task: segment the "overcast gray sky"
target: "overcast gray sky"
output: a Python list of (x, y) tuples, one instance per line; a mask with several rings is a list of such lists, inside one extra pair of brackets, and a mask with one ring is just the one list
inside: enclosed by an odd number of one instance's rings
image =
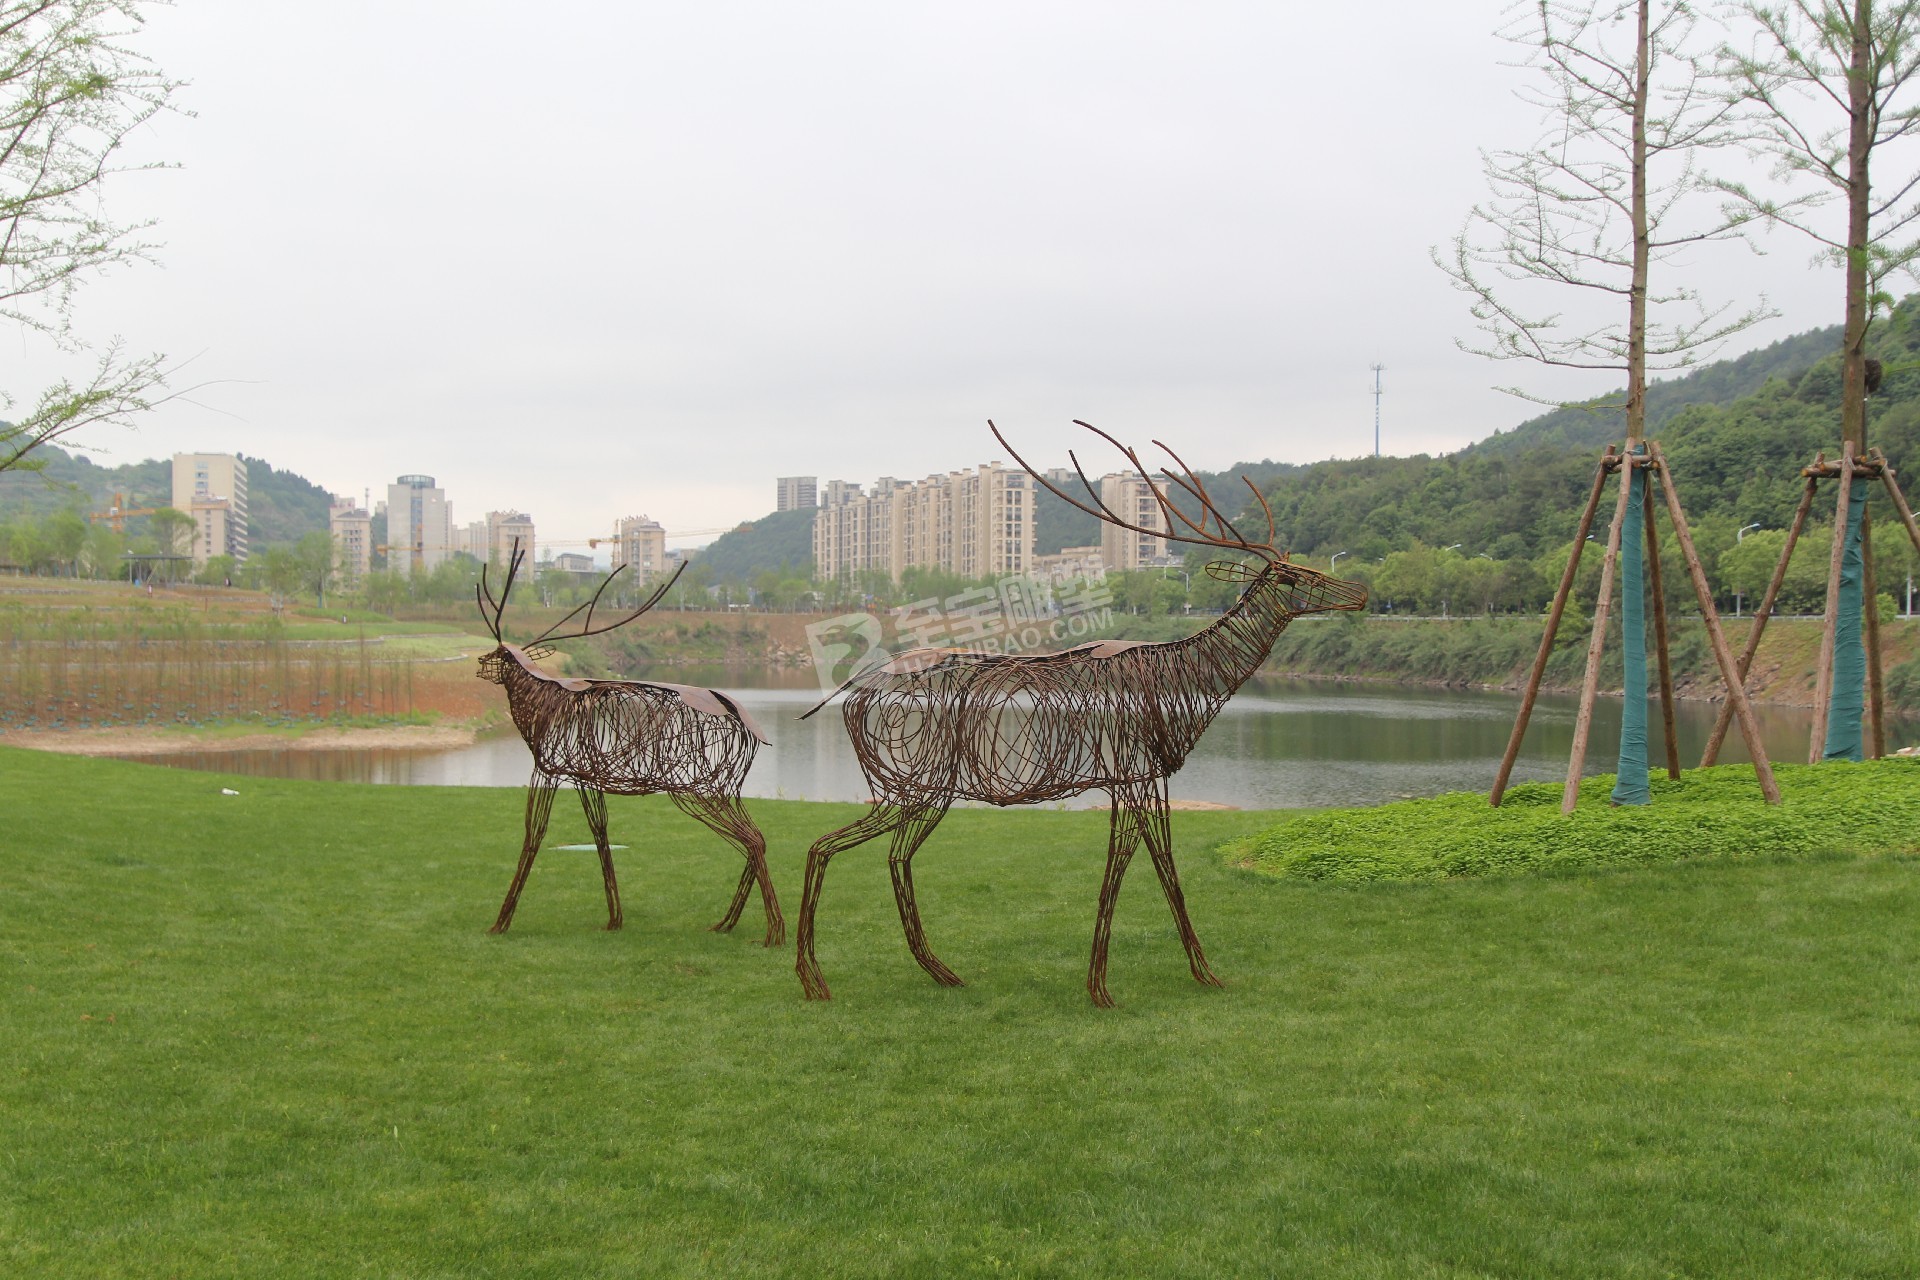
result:
[[(197, 114), (155, 121), (138, 145), (183, 167), (115, 181), (112, 212), (158, 218), (162, 263), (90, 285), (79, 300), (79, 328), (195, 360), (183, 381), (215, 382), (130, 433), (95, 433), (110, 462), (187, 450), (246, 451), (338, 491), (380, 490), (403, 471), (435, 474), (464, 521), (505, 506), (532, 512), (544, 542), (601, 535), (617, 515), (647, 512), (677, 531), (728, 525), (771, 509), (775, 476), (913, 477), (994, 457), (987, 417), (1060, 462), (1076, 416), (1141, 441), (1160, 434), (1204, 468), (1260, 457), (1304, 461), (1371, 451), (1371, 363), (1385, 364), (1385, 451), (1447, 451), (1531, 415), (1491, 386), (1522, 378), (1549, 395), (1597, 391), (1613, 380), (1559, 381), (1457, 352), (1466, 304), (1427, 259), (1484, 191), (1477, 149), (1526, 144), (1539, 127), (1493, 34), (1502, 4), (1387, 0), (1363, 6), (1201, 3), (473, 3), (187, 0), (156, 13), (139, 45), (188, 85), (179, 101)], [(1727, 353), (1838, 319), (1840, 279), (1787, 242), (1766, 258), (1707, 252), (1697, 266), (1708, 292), (1737, 298), (1765, 290), (1785, 313)]]

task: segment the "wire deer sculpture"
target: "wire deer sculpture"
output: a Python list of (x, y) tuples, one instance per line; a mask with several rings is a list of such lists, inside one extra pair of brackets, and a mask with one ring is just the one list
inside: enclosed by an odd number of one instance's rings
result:
[[(784, 941), (784, 922), (766, 865), (764, 838), (740, 800), (741, 786), (765, 737), (740, 706), (719, 691), (657, 682), (557, 678), (540, 670), (534, 661), (551, 654), (555, 643), (611, 631), (638, 618), (663, 598), (679, 571), (631, 611), (604, 625), (593, 625), (600, 598), (625, 566), (616, 566), (590, 598), (523, 648), (507, 642), (502, 635), (502, 615), (524, 556), (516, 540), (500, 596), (494, 600), (483, 569), (475, 600), (497, 646), (479, 660), (479, 678), (504, 686), (513, 722), (534, 756), (534, 770), (528, 785), (524, 841), (518, 866), (491, 933), (507, 931), (545, 833), (556, 788), (563, 779), (576, 785), (598, 851), (609, 913), (607, 930), (620, 929), (623, 917), (608, 836), (605, 795), (666, 794), (682, 810), (741, 850), (747, 862), (729, 908), (713, 931), (730, 931), (738, 921), (756, 883), (766, 914), (765, 946)], [(555, 634), (584, 612), (578, 631)]]
[[(1365, 588), (1295, 564), (1275, 548), (1272, 511), (1249, 481), (1268, 523), (1265, 543), (1244, 538), (1177, 454), (1155, 440), (1181, 474), (1163, 469), (1157, 482), (1134, 451), (1098, 428), (1075, 421), (1119, 450), (1154, 495), (1164, 529), (1148, 529), (1107, 508), (1070, 452), (1092, 506), (1060, 490), (1021, 458), (990, 422), (994, 436), (1038, 484), (1082, 511), (1121, 529), (1252, 557), (1253, 564), (1228, 559), (1207, 565), (1210, 576), (1246, 585), (1235, 607), (1198, 634), (1173, 643), (1092, 642), (1059, 653), (1027, 655), (932, 649), (912, 650), (849, 680), (806, 714), (811, 715), (844, 691), (843, 719), (874, 799), (868, 815), (817, 840), (809, 851), (797, 930), (797, 971), (808, 999), (831, 997), (815, 953), (815, 919), (828, 863), (835, 855), (882, 835), (891, 835), (890, 870), (907, 944), (919, 965), (941, 985), (963, 985), (927, 944), (914, 894), (911, 860), (957, 798), (1004, 806), (1060, 799), (1091, 790), (1107, 791), (1112, 810), (1107, 866), (1098, 904), (1087, 986), (1095, 1006), (1112, 1007), (1106, 976), (1112, 918), (1123, 875), (1139, 843), (1147, 846), (1196, 981), (1218, 987), (1187, 914), (1170, 844), (1167, 784), (1223, 705), (1258, 668), (1292, 617), (1365, 606)], [(1171, 495), (1176, 489), (1198, 517), (1189, 516)]]

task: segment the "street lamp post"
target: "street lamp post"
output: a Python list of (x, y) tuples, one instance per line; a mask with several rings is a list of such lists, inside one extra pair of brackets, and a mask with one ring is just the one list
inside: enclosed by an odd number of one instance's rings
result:
[(1745, 533), (1752, 530), (1759, 529), (1761, 526), (1759, 522), (1755, 522), (1746, 525), (1737, 530), (1736, 543), (1743, 542)]
[(1350, 553), (1345, 551), (1336, 553), (1333, 553), (1330, 559), (1329, 573), (1332, 574), (1339, 558)]

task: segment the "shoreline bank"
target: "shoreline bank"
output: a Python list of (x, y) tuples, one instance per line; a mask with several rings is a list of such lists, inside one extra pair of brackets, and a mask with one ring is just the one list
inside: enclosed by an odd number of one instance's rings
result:
[(311, 728), (293, 727), (283, 731), (238, 732), (185, 730), (161, 726), (132, 726), (113, 728), (19, 729), (0, 731), (0, 745), (91, 757), (157, 756), (189, 751), (215, 753), (267, 750), (307, 751), (396, 749), (409, 750), (452, 749), (473, 745), (479, 735), (479, 726), (470, 724), (346, 727), (315, 723)]

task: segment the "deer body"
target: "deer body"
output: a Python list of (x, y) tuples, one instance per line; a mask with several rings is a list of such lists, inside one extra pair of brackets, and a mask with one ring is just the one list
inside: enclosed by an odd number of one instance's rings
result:
[(719, 791), (737, 794), (764, 736), (734, 702), (719, 691), (640, 681), (559, 679), (541, 671), (517, 646), (502, 646), (507, 660), (502, 666), (511, 717), (534, 757), (536, 767), (548, 776), (592, 785), (607, 793), (632, 795), (677, 791)]
[[(757, 883), (768, 923), (764, 943), (771, 947), (784, 939), (784, 923), (766, 866), (764, 838), (740, 801), (741, 786), (765, 737), (733, 701), (718, 691), (652, 682), (558, 678), (541, 671), (525, 649), (502, 641), (480, 660), (478, 676), (504, 687), (512, 720), (533, 756), (521, 858), (491, 933), (507, 931), (545, 833), (556, 788), (563, 780), (576, 785), (599, 854), (608, 906), (608, 930), (620, 928), (623, 920), (609, 842), (605, 794), (666, 794), (684, 811), (736, 846), (747, 860), (729, 908), (714, 930), (732, 930)], [(499, 617), (521, 557), (518, 550), (490, 624), (499, 640)], [(658, 600), (664, 586), (648, 602), (613, 626), (623, 625)], [(587, 609), (589, 634), (595, 596)]]
[[(1257, 555), (1261, 567), (1223, 561), (1207, 567), (1214, 576), (1248, 583), (1234, 608), (1196, 636), (1165, 644), (1096, 643), (1054, 654), (1013, 656), (961, 651), (916, 650), (846, 682), (843, 719), (875, 800), (868, 815), (819, 839), (810, 850), (797, 930), (796, 967), (807, 998), (826, 999), (830, 994), (814, 952), (814, 919), (831, 857), (883, 834), (891, 837), (889, 863), (903, 928), (914, 959), (941, 985), (961, 985), (927, 944), (914, 893), (911, 859), (956, 799), (1005, 805), (1061, 799), (1091, 790), (1106, 790), (1112, 806), (1108, 860), (1097, 912), (1087, 986), (1096, 1005), (1112, 1005), (1105, 981), (1112, 916), (1123, 875), (1138, 845), (1146, 843), (1196, 980), (1218, 986), (1187, 915), (1171, 851), (1167, 785), (1226, 701), (1259, 667), (1292, 617), (1365, 605), (1364, 589), (1292, 563), (1268, 542), (1248, 542), (1216, 509), (1195, 476), (1163, 475), (1201, 504), (1198, 522), (1178, 510), (1149, 476), (1167, 526), (1163, 532), (1128, 523), (1102, 505), (1095, 510), (1060, 492), (1015, 453), (1014, 458), (1044, 487), (1100, 519), (1139, 532)], [(1144, 478), (1136, 455), (1121, 448)]]
[(927, 789), (928, 779), (949, 775), (939, 785), (955, 798), (1005, 805), (1060, 800), (1090, 790), (1155, 783), (1176, 773), (1221, 708), (1263, 661), (1297, 610), (1271, 568), (1252, 583), (1231, 612), (1191, 638), (1164, 644), (1096, 642), (1054, 654), (1009, 656), (969, 651), (916, 651), (849, 682), (842, 714), (874, 795), (901, 798)]

